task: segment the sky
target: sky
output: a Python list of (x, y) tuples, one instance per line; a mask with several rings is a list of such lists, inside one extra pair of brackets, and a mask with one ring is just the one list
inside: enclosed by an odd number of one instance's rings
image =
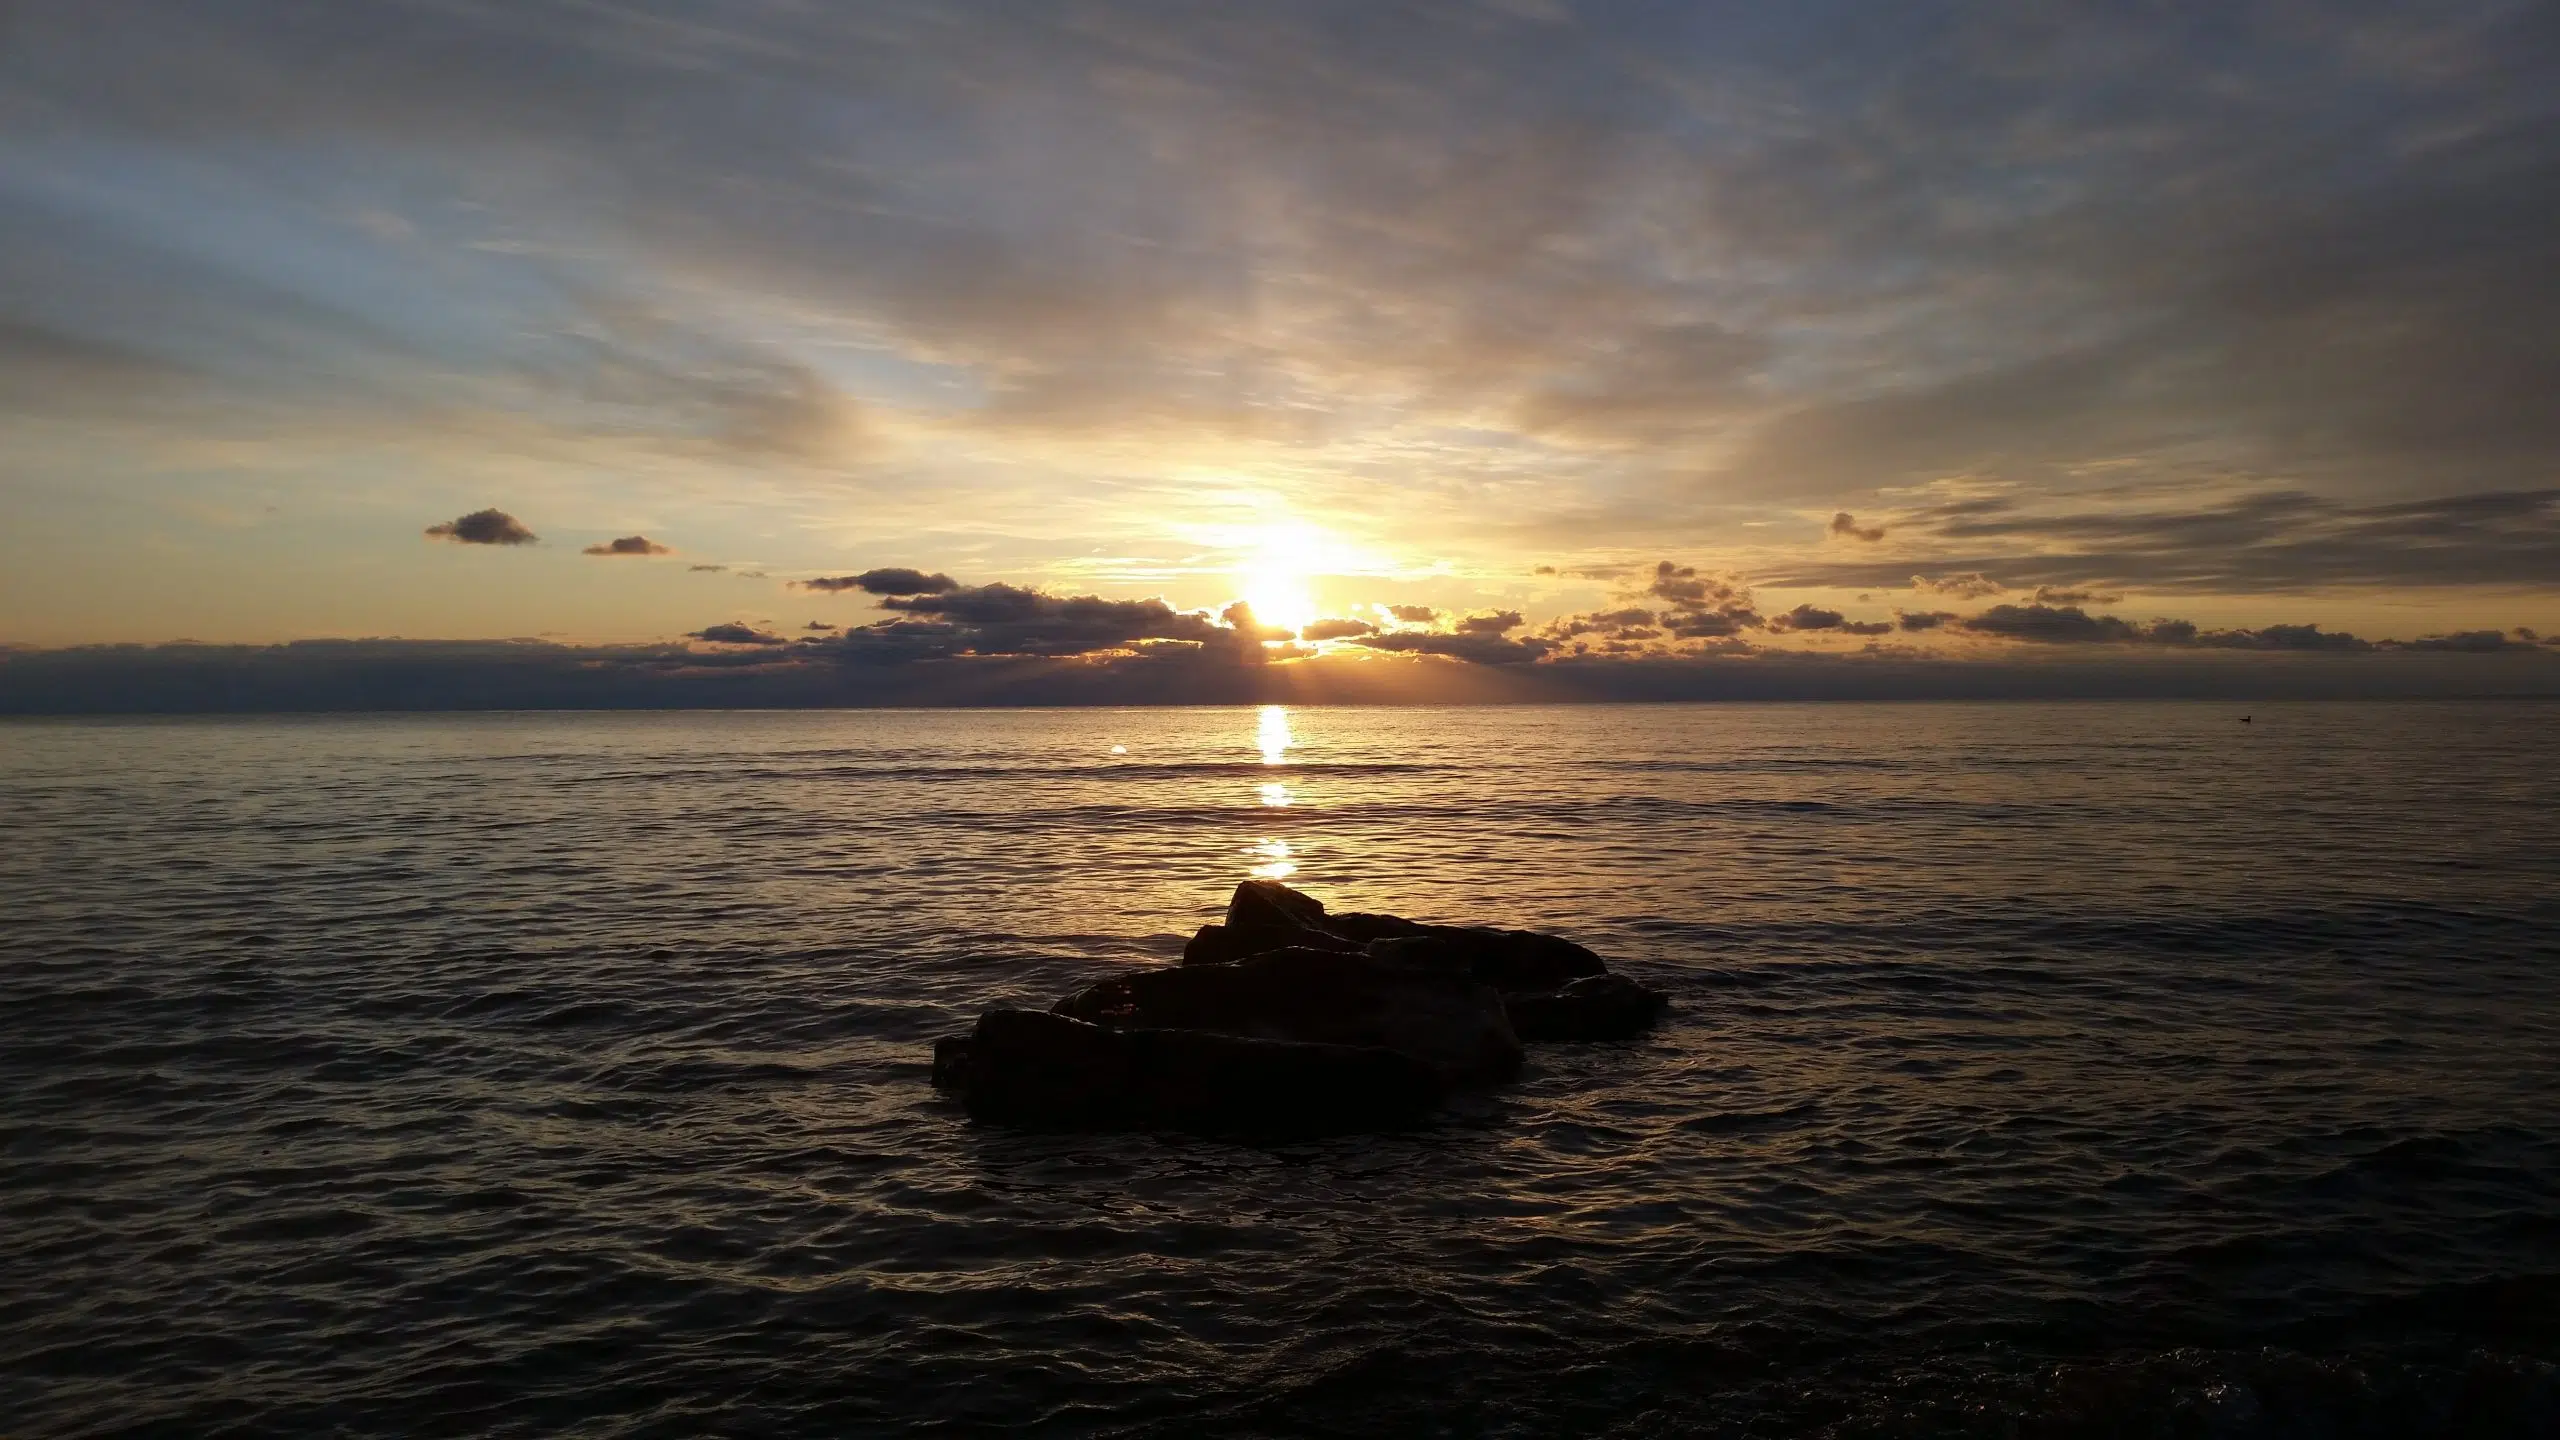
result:
[(2560, 596), (2560, 6), (2510, 3), (1609, 4), (1548, 0), (816, 4), (803, 0), (21, 0), (0, 8), (0, 505), (0, 665), (73, 646), (369, 641), (368, 655), (543, 654), (711, 673), (980, 665), (1375, 670), (1367, 684), (1463, 690), (1469, 671), (1573, 668), (1846, 664), (2395, 666), (2458, 655), (2550, 680)]

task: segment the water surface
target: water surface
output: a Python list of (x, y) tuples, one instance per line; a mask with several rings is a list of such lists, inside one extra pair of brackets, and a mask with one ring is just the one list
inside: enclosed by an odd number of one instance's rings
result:
[[(2546, 1433), (2560, 1415), (2560, 771), (2560, 706), (2520, 704), (2258, 706), (2114, 704), (524, 715), (8, 723), (0, 734), (0, 1427), (10, 1434), (840, 1434), (921, 1422), (1059, 1433)], [(975, 1128), (926, 1082), (930, 1041), (996, 1004), (1040, 1005), (1116, 967), (1166, 963), (1244, 874), (1278, 875), (1344, 907), (1560, 930), (1675, 998), (1675, 1016), (1641, 1043), (1536, 1049), (1526, 1079), (1418, 1134), (1258, 1149), (1182, 1138), (1025, 1136)]]

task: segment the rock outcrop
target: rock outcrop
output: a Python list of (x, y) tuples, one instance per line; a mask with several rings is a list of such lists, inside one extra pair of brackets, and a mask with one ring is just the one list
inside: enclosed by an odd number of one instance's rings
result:
[(1532, 931), (1428, 924), (1384, 914), (1328, 914), (1321, 901), (1270, 880), (1240, 883), (1220, 924), (1203, 926), (1185, 947), (1181, 966), (1130, 971), (1090, 985), (1045, 1012), (992, 1010), (970, 1035), (946, 1037), (935, 1046), (934, 1082), (961, 1093), (973, 1119), (1040, 1128), (1167, 1128), (1214, 1133), (1309, 1134), (1395, 1128), (1417, 1122), (1454, 1089), (1490, 1086), (1513, 1078), (1522, 1063), (1522, 1041), (1609, 1041), (1641, 1034), (1667, 1009), (1667, 997), (1609, 970), (1599, 956), (1574, 942)]
[(1388, 1048), (1264, 1040), (1207, 1030), (1108, 1027), (1050, 1012), (998, 1010), (984, 1014), (969, 1037), (949, 1037), (937, 1045), (936, 1070), (960, 1090), (970, 1115), (976, 1120), (1036, 1129), (1161, 1129), (1268, 1136), (1309, 1135), (1402, 1128), (1422, 1121), (1446, 1094), (1440, 1078), (1418, 1060)]
[(1262, 1039), (1385, 1048), (1419, 1059), (1447, 1086), (1482, 1086), (1503, 1082), (1517, 1074), (1523, 1055), (1499, 993), (1458, 971), (1409, 967), (1365, 954), (1295, 947), (1278, 949), (1230, 964), (1193, 965), (1136, 971), (1101, 981), (1054, 1006), (1056, 1012), (1107, 1027), (1201, 1030)]
[(1228, 963), (1286, 947), (1358, 951), (1383, 940), (1429, 940), (1444, 946), (1477, 980), (1505, 991), (1553, 990), (1577, 979), (1609, 973), (1600, 956), (1574, 942), (1532, 931), (1424, 924), (1391, 915), (1354, 912), (1328, 916), (1322, 902), (1270, 880), (1240, 882), (1223, 925), (1204, 926), (1185, 949), (1184, 964)]
[(1667, 997), (1619, 974), (1609, 973), (1575, 979), (1553, 991), (1505, 995), (1506, 1011), (1517, 1035), (1524, 1041), (1599, 1041), (1629, 1038), (1650, 1028), (1668, 1008)]

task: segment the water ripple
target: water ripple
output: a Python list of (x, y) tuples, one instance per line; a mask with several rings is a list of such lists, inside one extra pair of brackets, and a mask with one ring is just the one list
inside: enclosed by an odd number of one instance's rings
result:
[[(11, 724), (0, 730), (0, 1234), (0, 1411), (11, 1434), (845, 1434), (908, 1424), (1044, 1433), (2547, 1434), (2560, 1427), (2560, 948), (2559, 709), (2528, 705), (2261, 707), (2243, 735), (2210, 705), (1293, 711), (1277, 730), (1250, 711), (350, 718)], [(1177, 951), (1236, 878), (1278, 854), (1341, 905), (1560, 929), (1675, 996), (1673, 1020), (1639, 1042), (1539, 1049), (1521, 1081), (1416, 1134), (1261, 1148), (1178, 1138), (1020, 1135), (974, 1128), (925, 1082), (931, 1036)]]

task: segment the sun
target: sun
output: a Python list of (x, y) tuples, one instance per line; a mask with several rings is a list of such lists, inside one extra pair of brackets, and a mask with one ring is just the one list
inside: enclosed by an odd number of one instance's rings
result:
[(1322, 616), (1309, 582), (1311, 575), (1322, 569), (1324, 548), (1323, 538), (1309, 527), (1287, 526), (1265, 530), (1250, 562), (1239, 573), (1243, 598), (1261, 623), (1297, 630)]

